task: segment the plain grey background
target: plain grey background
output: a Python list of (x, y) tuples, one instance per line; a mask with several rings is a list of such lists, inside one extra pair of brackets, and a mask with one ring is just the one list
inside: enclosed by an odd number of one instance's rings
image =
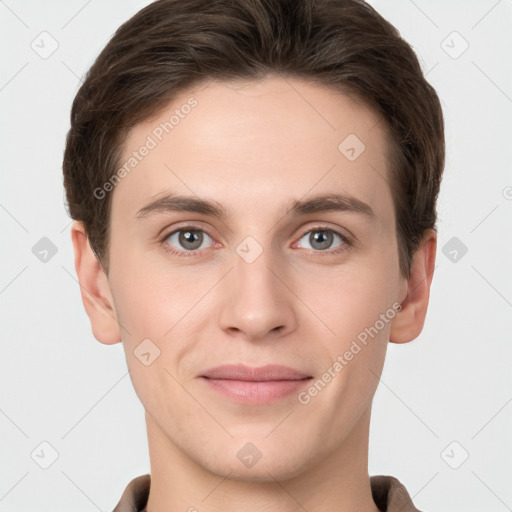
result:
[[(121, 344), (106, 347), (94, 339), (80, 298), (69, 231), (70, 221), (65, 209), (61, 166), (71, 104), (85, 73), (118, 26), (149, 1), (124, 0), (16, 1), (0, 1), (0, 30), (2, 57), (0, 64), (1, 162), (0, 215), (3, 245), (0, 284), (1, 343), (0, 348), (0, 436), (2, 443), (0, 474), (0, 509), (4, 511), (109, 511), (116, 505), (129, 479), (149, 471), (144, 411), (131, 385)], [(421, 337), (406, 345), (390, 344), (382, 378), (374, 400), (370, 439), (369, 473), (395, 476), (407, 487), (416, 506), (423, 511), (512, 511), (512, 346), (511, 340), (512, 286), (512, 172), (512, 0), (450, 1), (374, 0), (369, 2), (400, 31), (416, 52), (429, 80), (440, 96), (445, 116), (447, 159), (438, 207), (438, 252), (427, 319)]]

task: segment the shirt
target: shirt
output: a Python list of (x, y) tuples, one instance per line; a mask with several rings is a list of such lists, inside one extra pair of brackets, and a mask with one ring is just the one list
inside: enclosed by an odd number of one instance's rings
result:
[[(372, 496), (375, 503), (382, 512), (421, 512), (414, 505), (405, 487), (399, 480), (394, 477), (385, 475), (370, 476), (370, 481)], [(132, 479), (127, 486), (113, 512), (145, 512), (145, 508), (148, 500), (150, 484), (150, 474), (145, 474)]]

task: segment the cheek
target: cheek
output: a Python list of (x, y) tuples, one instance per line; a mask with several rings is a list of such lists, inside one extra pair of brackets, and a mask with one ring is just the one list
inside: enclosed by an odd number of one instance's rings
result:
[(173, 402), (168, 400), (169, 395), (175, 397), (174, 402), (178, 402), (183, 394), (182, 389), (175, 379), (182, 380), (177, 373), (176, 363), (186, 349), (187, 343), (186, 337), (178, 335), (186, 324), (187, 312), (191, 307), (186, 286), (169, 273), (159, 272), (148, 265), (130, 265), (126, 263), (117, 267), (116, 283), (114, 297), (118, 320), (122, 327), (123, 346), (127, 365), (135, 392), (146, 408), (155, 416), (169, 416), (167, 409)]
[[(389, 270), (394, 264), (394, 255), (391, 248), (368, 252), (358, 258), (354, 257), (348, 264), (337, 268), (317, 267), (316, 274), (306, 281), (311, 284), (307, 290), (305, 279), (301, 281), (301, 296), (306, 296), (308, 305), (319, 317), (317, 332), (317, 336), (322, 332), (322, 339), (318, 340), (317, 352), (322, 352), (323, 365), (319, 372), (326, 372), (325, 379), (329, 381), (324, 398), (326, 403), (337, 403), (342, 410), (361, 412), (371, 399), (376, 388), (385, 359), (392, 319), (396, 316), (396, 311), (393, 307), (398, 280), (394, 272)], [(350, 421), (345, 412), (336, 421)]]
[[(160, 338), (177, 322), (176, 318), (183, 315), (182, 311), (188, 303), (188, 296), (192, 294), (193, 287), (188, 286), (182, 273), (160, 263), (151, 261), (148, 257), (135, 251), (128, 252), (126, 248), (118, 247), (118, 254), (116, 258), (112, 258), (112, 272), (110, 278), (118, 320), (122, 324), (124, 335), (135, 343), (138, 338)], [(129, 257), (119, 257), (124, 252)]]
[[(118, 320), (121, 326), (123, 343), (128, 369), (133, 370), (132, 377), (138, 394), (144, 390), (138, 388), (137, 382), (144, 386), (150, 398), (164, 384), (169, 385), (170, 376), (165, 370), (173, 374), (180, 380), (187, 376), (186, 370), (188, 362), (187, 355), (191, 352), (194, 345), (201, 337), (201, 329), (205, 321), (216, 316), (211, 310), (204, 311), (207, 301), (202, 301), (214, 286), (219, 277), (210, 269), (200, 273), (192, 267), (173, 268), (168, 264), (146, 260), (140, 264), (133, 258), (119, 263), (111, 277), (113, 285), (112, 289)], [(155, 359), (150, 371), (142, 364), (149, 359)], [(185, 364), (180, 366), (185, 357)]]
[(383, 250), (379, 256), (375, 250), (375, 254), (369, 253), (360, 256), (355, 256), (345, 264), (337, 266), (318, 266), (307, 269), (296, 269), (297, 293), (320, 320), (319, 327), (323, 324), (326, 336), (337, 341), (342, 346), (366, 327), (373, 325), (393, 304), (398, 286), (397, 276), (390, 269), (395, 265), (392, 259)]
[(364, 271), (357, 269), (352, 272), (348, 271), (338, 278), (332, 280), (327, 292), (317, 297), (319, 308), (323, 300), (322, 319), (333, 330), (322, 344), (327, 353), (325, 359), (330, 363), (322, 370), (332, 376), (324, 400), (332, 407), (336, 428), (345, 428), (346, 423), (355, 420), (370, 403), (377, 387), (387, 351), (391, 323), (396, 314), (392, 290), (394, 285), (382, 267), (377, 264), (373, 266), (364, 266)]

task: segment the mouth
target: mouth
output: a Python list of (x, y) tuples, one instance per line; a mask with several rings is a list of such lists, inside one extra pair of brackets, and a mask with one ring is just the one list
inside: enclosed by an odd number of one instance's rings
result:
[(224, 365), (209, 369), (201, 376), (212, 379), (235, 380), (260, 382), (265, 381), (292, 380), (300, 380), (311, 376), (290, 367), (278, 365), (269, 365), (258, 367), (250, 367), (243, 364), (236, 364), (234, 365)]
[(209, 388), (238, 403), (257, 405), (269, 404), (280, 400), (304, 387), (313, 377), (290, 367), (274, 365), (270, 365), (259, 367), (251, 367), (241, 364), (236, 365), (225, 365), (210, 369), (199, 377), (207, 384)]

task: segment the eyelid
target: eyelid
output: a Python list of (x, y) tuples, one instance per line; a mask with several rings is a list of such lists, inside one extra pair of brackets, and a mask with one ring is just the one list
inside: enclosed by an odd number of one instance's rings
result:
[[(293, 244), (297, 243), (299, 241), (310, 232), (319, 231), (327, 231), (331, 232), (340, 237), (343, 242), (347, 245), (353, 245), (353, 241), (352, 237), (346, 234), (340, 229), (333, 228), (326, 225), (318, 225), (307, 228), (304, 232), (303, 230), (300, 235)], [(318, 250), (314, 252), (323, 253), (329, 252), (330, 249), (327, 249), (323, 251)]]
[[(162, 229), (159, 233), (166, 232), (162, 236), (157, 235), (157, 242), (165, 245), (164, 242), (172, 235), (178, 232), (183, 231), (196, 231), (203, 232), (213, 240), (213, 244), (217, 244), (215, 237), (211, 235), (208, 229), (202, 227), (198, 224), (195, 225), (190, 222), (180, 226), (174, 226), (172, 230), (166, 231), (166, 228)], [(198, 253), (203, 251), (204, 249), (200, 250), (188, 251), (176, 249), (176, 251), (183, 252), (194, 253)], [(197, 220), (193, 222), (198, 222)]]
[(192, 220), (188, 221), (184, 221), (180, 223), (173, 224), (173, 229), (169, 231), (167, 235), (162, 235), (170, 226), (166, 226), (159, 230), (155, 237), (156, 238), (162, 237), (166, 238), (172, 234), (177, 231), (189, 229), (199, 230), (205, 231), (208, 235), (209, 234), (207, 226), (208, 226), (208, 223), (198, 220)]

